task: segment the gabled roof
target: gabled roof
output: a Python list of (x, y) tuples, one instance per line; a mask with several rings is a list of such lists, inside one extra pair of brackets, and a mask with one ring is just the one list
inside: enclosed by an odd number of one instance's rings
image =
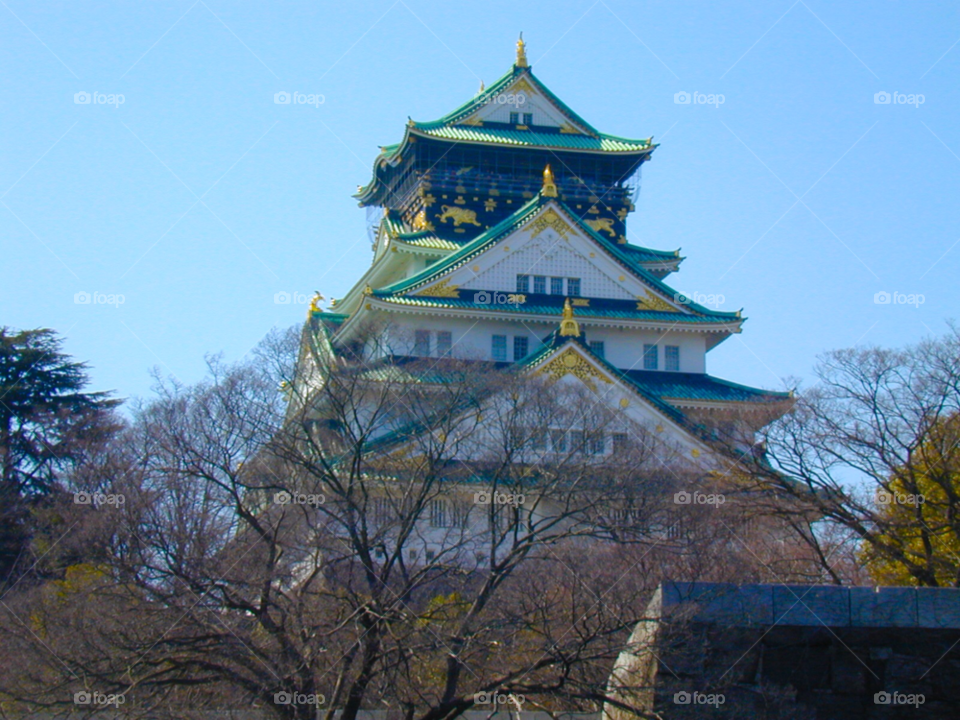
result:
[(530, 67), (514, 64), (509, 71), (502, 76), (490, 86), (454, 110), (432, 123), (414, 123), (414, 126), (441, 125), (453, 125), (459, 123), (487, 105), (494, 98), (498, 96), (522, 77), (550, 101), (552, 105), (568, 119), (588, 134), (598, 138), (603, 135), (568, 106), (534, 75)]
[[(547, 198), (540, 194), (499, 223), (485, 231), (458, 250), (411, 277), (375, 291), (373, 295), (383, 298), (407, 295), (438, 280), (444, 275), (462, 266), (481, 253), (501, 241), (534, 217), (547, 205), (552, 205), (564, 213), (567, 221), (581, 232), (592, 239), (615, 260), (644, 284), (666, 297), (673, 298), (679, 294), (639, 264), (636, 252), (623, 251), (620, 246), (596, 232), (557, 198)], [(722, 318), (725, 322), (742, 320), (739, 313), (714, 311), (692, 302), (685, 302), (682, 306), (698, 317)]]
[[(638, 156), (652, 153), (658, 146), (651, 139), (632, 139), (601, 133), (568, 106), (534, 75), (530, 67), (514, 65), (510, 70), (490, 86), (451, 112), (434, 121), (420, 122), (409, 120), (401, 142), (383, 146), (374, 161), (373, 180), (365, 186), (361, 186), (354, 196), (364, 203), (377, 183), (378, 167), (397, 163), (407, 152), (412, 135), (457, 143), (477, 143), (486, 145), (519, 147)], [(547, 100), (570, 123), (562, 128), (539, 126), (523, 129), (501, 123), (482, 124), (470, 118), (512, 86), (519, 83), (526, 83)]]

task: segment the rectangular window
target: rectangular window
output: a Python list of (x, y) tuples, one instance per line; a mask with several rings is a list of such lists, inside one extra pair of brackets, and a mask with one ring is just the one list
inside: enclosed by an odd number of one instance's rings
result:
[(533, 124), (533, 113), (523, 113), (523, 124), (529, 126)]
[(583, 430), (571, 430), (569, 434), (570, 451), (576, 453), (581, 453), (585, 452), (585, 434)]
[(563, 278), (551, 277), (550, 280), (550, 294), (555, 295), (563, 295)]
[(494, 361), (503, 362), (507, 361), (507, 339), (505, 335), (492, 335), (492, 357)]
[(590, 350), (596, 355), (601, 358), (605, 358), (605, 345), (604, 341), (590, 341), (589, 344)]
[(625, 452), (628, 450), (629, 442), (628, 435), (625, 433), (613, 433), (613, 453), (616, 454)]
[(567, 278), (567, 294), (572, 297), (579, 297), (581, 293), (581, 282), (579, 278)]
[(430, 331), (426, 330), (415, 330), (414, 354), (417, 356), (422, 357), (428, 357), (430, 354)]
[(447, 512), (446, 501), (437, 499), (430, 501), (429, 510), (430, 527), (440, 528), (447, 527)]
[(555, 452), (566, 452), (567, 448), (567, 443), (566, 432), (562, 430), (553, 430), (550, 432), (552, 449)]
[(438, 357), (444, 357), (449, 355), (452, 347), (452, 333), (449, 331), (437, 331), (437, 353)]
[(516, 292), (524, 294), (529, 293), (529, 275), (518, 274), (516, 277)]
[(605, 437), (602, 431), (600, 431), (592, 435), (589, 440), (589, 445), (590, 453), (594, 455), (603, 455), (605, 451)]
[(371, 498), (373, 521), (377, 526), (384, 525), (390, 521), (392, 512), (391, 507), (390, 500), (387, 498)]
[(527, 356), (529, 348), (529, 340), (527, 337), (515, 336), (513, 344), (513, 357), (514, 361), (519, 361)]
[(658, 346), (655, 344), (644, 344), (643, 361), (645, 370), (658, 370)]
[(519, 124), (519, 113), (515, 112), (509, 112), (509, 123), (514, 125)]
[(670, 371), (679, 372), (680, 368), (679, 355), (679, 346), (666, 345), (664, 349), (665, 370)]
[(533, 276), (533, 294), (546, 294), (546, 277), (542, 276)]
[(435, 552), (431, 550), (426, 550), (425, 553), (425, 558), (427, 562), (432, 562), (435, 558)]
[(536, 451), (542, 451), (546, 449), (546, 431), (541, 428), (536, 428), (531, 431), (530, 440), (531, 448)]

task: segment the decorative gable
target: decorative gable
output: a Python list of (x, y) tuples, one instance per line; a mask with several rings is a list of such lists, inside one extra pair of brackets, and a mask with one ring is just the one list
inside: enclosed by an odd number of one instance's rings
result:
[(516, 275), (523, 275), (581, 279), (580, 295), (587, 297), (629, 300), (634, 297), (611, 277), (598, 269), (587, 255), (582, 254), (556, 234), (541, 234), (532, 238), (517, 237), (503, 240), (503, 245), (516, 249), (507, 253), (486, 269), (482, 270), (462, 285), (466, 289), (489, 290), (504, 292), (516, 292)]
[[(486, 122), (523, 125), (527, 120), (531, 120), (531, 125), (558, 128), (564, 133), (588, 134), (585, 129), (577, 126), (523, 73), (516, 80), (501, 91), (485, 99), (478, 109), (458, 124), (467, 125), (480, 125)], [(512, 120), (511, 113), (517, 113), (517, 117)], [(532, 119), (523, 117), (532, 115)]]

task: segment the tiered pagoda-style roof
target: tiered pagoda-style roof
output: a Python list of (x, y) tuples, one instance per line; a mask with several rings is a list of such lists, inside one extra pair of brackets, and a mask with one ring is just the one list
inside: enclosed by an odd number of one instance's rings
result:
[(504, 76), (450, 113), (432, 122), (409, 121), (401, 143), (383, 147), (375, 161), (372, 180), (356, 194), (361, 206), (378, 206), (395, 215), (412, 231), (428, 230), (446, 239), (472, 238), (497, 224), (538, 193), (543, 166), (553, 166), (560, 198), (592, 226), (615, 242), (626, 244), (626, 217), (634, 208), (634, 188), (629, 181), (657, 147), (651, 139), (629, 139), (601, 133), (565, 104), (534, 75), (526, 60), (521, 40), (516, 63)]
[(619, 406), (679, 440), (695, 458), (705, 449), (705, 418), (717, 421), (746, 409), (753, 419), (742, 421), (756, 429), (790, 405), (790, 395), (732, 383), (706, 374), (706, 353), (741, 328), (745, 317), (696, 304), (664, 282), (683, 260), (678, 251), (655, 250), (626, 242), (626, 217), (634, 208), (630, 180), (657, 147), (651, 140), (630, 140), (602, 134), (556, 97), (530, 70), (521, 40), (512, 70), (445, 117), (429, 123), (408, 122), (402, 142), (382, 149), (375, 163), (373, 180), (356, 195), (362, 206), (382, 207), (371, 266), (329, 313), (312, 304), (301, 350), (300, 381), (310, 385), (324, 363), (356, 354), (370, 328), (383, 328), (387, 355), (371, 359), (386, 379), (410, 368), (442, 383), (444, 365), (454, 358), (557, 377), (571, 374), (588, 384), (604, 382)]

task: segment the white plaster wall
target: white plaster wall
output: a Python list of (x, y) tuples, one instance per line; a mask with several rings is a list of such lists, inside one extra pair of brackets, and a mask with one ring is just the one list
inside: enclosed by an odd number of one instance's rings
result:
[[(469, 359), (492, 360), (492, 334), (507, 335), (507, 360), (512, 361), (513, 336), (526, 336), (529, 340), (529, 351), (534, 352), (540, 345), (540, 341), (558, 327), (555, 323), (459, 318), (447, 318), (425, 315), (420, 317), (407, 315), (394, 317), (394, 324), (389, 331), (389, 346), (392, 353), (408, 355), (413, 354), (414, 332), (419, 329), (428, 330), (433, 333), (431, 340), (434, 356), (436, 352), (436, 331), (447, 330), (452, 333), (452, 356)], [(583, 327), (587, 341), (602, 340), (605, 344), (605, 357), (614, 367), (643, 370), (642, 356), (644, 343), (659, 344), (659, 370), (665, 369), (663, 347), (667, 344), (680, 346), (680, 372), (706, 373), (706, 338), (703, 334), (680, 332), (661, 333), (657, 331), (594, 327), (584, 322)]]

